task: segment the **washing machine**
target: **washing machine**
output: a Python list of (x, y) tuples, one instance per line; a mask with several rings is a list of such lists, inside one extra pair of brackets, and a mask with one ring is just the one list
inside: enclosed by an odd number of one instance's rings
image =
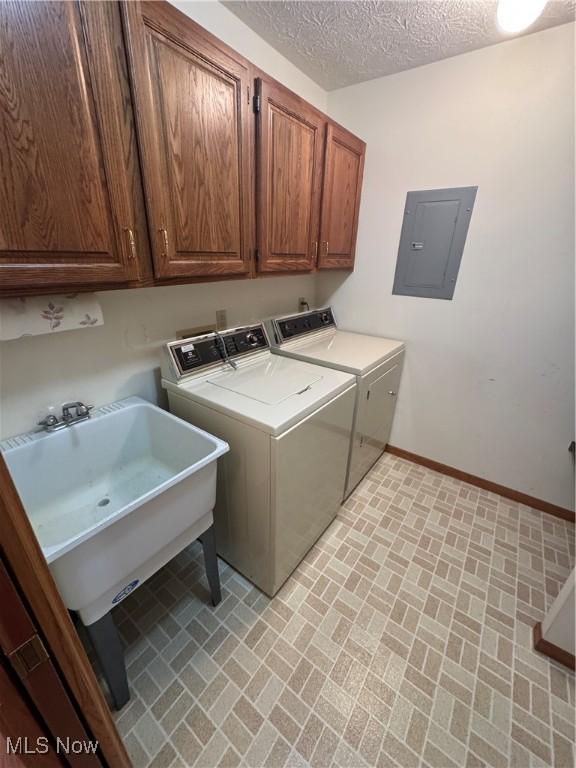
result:
[(348, 496), (382, 454), (390, 435), (402, 370), (405, 346), (403, 342), (380, 337), (344, 331), (338, 327), (331, 306), (323, 308), (271, 319), (264, 322), (275, 353), (295, 359), (354, 374), (357, 384), (357, 393), (353, 428), (351, 436), (344, 497)]
[(267, 594), (274, 595), (336, 515), (343, 497), (356, 396), (356, 380), (353, 374), (273, 354), (262, 323), (167, 343), (164, 348), (161, 385), (166, 389), (171, 412), (226, 441), (231, 451), (219, 461), (217, 496), (214, 518), (218, 554)]

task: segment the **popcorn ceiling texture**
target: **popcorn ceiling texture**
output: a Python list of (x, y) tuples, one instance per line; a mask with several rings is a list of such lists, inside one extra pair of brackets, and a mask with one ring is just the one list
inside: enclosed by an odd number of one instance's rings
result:
[[(509, 38), (498, 29), (496, 22), (497, 0), (370, 0), (330, 1), (224, 0), (224, 5), (301, 70), (328, 91), (415, 67), (504, 41)], [(574, 20), (575, 0), (549, 0), (541, 18), (525, 32), (529, 33)]]

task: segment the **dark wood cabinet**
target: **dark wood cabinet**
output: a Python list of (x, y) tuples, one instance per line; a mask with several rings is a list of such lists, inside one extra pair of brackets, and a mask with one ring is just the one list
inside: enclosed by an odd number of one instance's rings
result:
[(119, 10), (117, 4), (104, 2), (0, 2), (0, 260), (0, 292), (125, 283), (139, 279), (148, 251), (144, 211)]
[(265, 272), (311, 271), (315, 269), (352, 269), (354, 265), (356, 240), (365, 151), (364, 142), (328, 119), (306, 102), (279, 84), (262, 78), (256, 81), (257, 136), (256, 141), (257, 185), (257, 227), (258, 271)]
[(321, 269), (350, 268), (354, 267), (356, 241), (365, 152), (365, 143), (349, 132), (330, 122), (327, 128), (321, 219), (318, 260), (317, 266)]
[(337, 268), (353, 269), (365, 144), (249, 62), (167, 2), (109, 2), (0, 0), (0, 295), (47, 293), (255, 276), (255, 272), (275, 274)]
[(260, 79), (256, 80), (257, 137), (257, 198), (258, 202), (257, 221), (258, 269), (262, 272), (278, 272), (312, 270), (315, 266), (318, 244), (325, 120), (312, 106), (278, 84)]
[(138, 135), (141, 154), (155, 276), (160, 279), (245, 274), (250, 271), (253, 228), (251, 224), (251, 121), (249, 64), (167, 3), (149, 2), (123, 4), (128, 50), (133, 81)]

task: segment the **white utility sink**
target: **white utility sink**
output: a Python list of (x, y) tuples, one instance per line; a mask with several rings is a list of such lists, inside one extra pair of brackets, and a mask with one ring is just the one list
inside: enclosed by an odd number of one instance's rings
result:
[(226, 443), (136, 396), (93, 410), (90, 419), (53, 433), (35, 432), (4, 440), (0, 447), (29, 518), (68, 608), (79, 612), (84, 624), (91, 624), (206, 530), (212, 523), (212, 511), (215, 503), (217, 458), (229, 450)]

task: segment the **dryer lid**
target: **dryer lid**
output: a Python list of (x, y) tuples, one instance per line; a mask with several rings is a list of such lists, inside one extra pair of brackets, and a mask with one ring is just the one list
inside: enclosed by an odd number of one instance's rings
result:
[(295, 358), (361, 375), (387, 360), (404, 349), (404, 343), (400, 341), (338, 330), (323, 334), (317, 334), (286, 342), (279, 347), (282, 352)]
[(208, 379), (208, 383), (218, 387), (238, 394), (266, 405), (278, 405), (292, 396), (301, 394), (308, 390), (316, 383), (322, 380), (323, 376), (320, 369), (318, 373), (311, 371), (310, 366), (293, 360), (289, 366), (277, 364), (280, 358), (274, 357), (263, 363), (220, 374)]

